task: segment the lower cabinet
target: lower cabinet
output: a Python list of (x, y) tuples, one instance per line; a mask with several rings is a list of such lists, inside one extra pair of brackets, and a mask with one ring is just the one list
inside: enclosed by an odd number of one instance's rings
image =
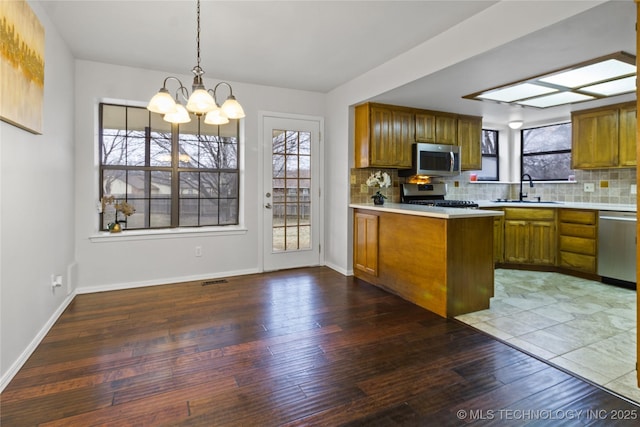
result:
[(506, 208), (504, 219), (504, 262), (509, 263), (544, 265), (556, 265), (556, 249), (557, 245), (556, 238), (555, 209)]
[(495, 263), (502, 263), (504, 260), (504, 218), (501, 216), (494, 218), (494, 251), (493, 251)]
[(375, 276), (378, 276), (378, 233), (379, 223), (378, 216), (360, 212), (356, 212), (354, 219), (354, 268)]
[(558, 244), (559, 252), (558, 266), (589, 273), (597, 273), (597, 223), (598, 215), (597, 211), (590, 210), (560, 209), (558, 214), (559, 234)]

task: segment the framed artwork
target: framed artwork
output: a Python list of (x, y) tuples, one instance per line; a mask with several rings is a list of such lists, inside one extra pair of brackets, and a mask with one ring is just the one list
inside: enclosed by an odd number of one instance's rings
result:
[(43, 118), (45, 37), (44, 28), (25, 0), (17, 1), (0, 1), (0, 119), (1, 120), (36, 134), (41, 134)]

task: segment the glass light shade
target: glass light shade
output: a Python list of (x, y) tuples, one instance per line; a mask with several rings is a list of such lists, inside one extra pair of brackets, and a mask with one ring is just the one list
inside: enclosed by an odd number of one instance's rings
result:
[(190, 111), (197, 114), (204, 114), (214, 109), (216, 106), (215, 102), (213, 98), (206, 90), (202, 89), (195, 89), (189, 99), (186, 108)]
[(222, 125), (228, 123), (229, 123), (229, 119), (219, 107), (216, 107), (215, 109), (207, 113), (204, 120), (206, 124), (218, 125)]
[(529, 83), (520, 84), (505, 88), (493, 90), (485, 92), (477, 97), (480, 98), (503, 102), (511, 102), (523, 99), (550, 93), (558, 91), (556, 89)]
[(560, 73), (540, 79), (540, 81), (572, 88), (588, 85), (611, 79), (620, 77), (629, 74), (636, 74), (636, 66), (615, 59), (611, 59), (606, 61), (597, 63)]
[(636, 76), (632, 76), (630, 77), (624, 78), (608, 82), (581, 88), (581, 91), (598, 94), (604, 96), (611, 96), (636, 91)]
[(190, 116), (186, 108), (180, 103), (176, 103), (177, 110), (173, 113), (169, 113), (165, 114), (163, 119), (168, 122), (177, 124), (186, 123), (190, 122), (191, 120)]
[(595, 99), (594, 97), (582, 94), (571, 92), (562, 92), (558, 93), (517, 102), (518, 104), (535, 107), (544, 108), (577, 102)]
[(516, 130), (521, 128), (523, 125), (523, 121), (519, 120), (513, 120), (508, 123), (508, 126), (512, 129)]
[(245, 114), (243, 109), (239, 102), (234, 97), (230, 95), (227, 99), (223, 104), (221, 108), (225, 115), (229, 118), (233, 119), (237, 119), (244, 118)]
[(147, 109), (152, 112), (161, 114), (174, 113), (176, 110), (176, 102), (166, 89), (162, 87), (157, 94), (152, 97), (147, 106)]

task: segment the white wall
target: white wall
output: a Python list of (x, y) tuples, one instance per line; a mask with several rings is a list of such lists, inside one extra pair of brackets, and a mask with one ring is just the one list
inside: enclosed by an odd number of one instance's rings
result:
[[(106, 240), (92, 239), (98, 232), (98, 217), (95, 207), (98, 199), (97, 106), (101, 100), (135, 101), (145, 105), (161, 86), (166, 73), (78, 60), (76, 66), (76, 207), (76, 242), (78, 265), (78, 291), (82, 292), (201, 279), (257, 272), (261, 267), (261, 238), (258, 225), (262, 215), (261, 178), (259, 171), (259, 111), (266, 111), (323, 116), (325, 95), (311, 92), (289, 90), (231, 82), (235, 95), (245, 109), (244, 130), (244, 173), (241, 178), (243, 188), (241, 201), (244, 205), (244, 227), (246, 231), (230, 235), (204, 235), (199, 234), (160, 236), (153, 238), (133, 238), (126, 232)], [(207, 87), (213, 87), (217, 81), (213, 78), (204, 80)], [(202, 246), (202, 257), (195, 257), (195, 246)], [(184, 83), (191, 84), (189, 74), (179, 77)], [(185, 63), (185, 74), (191, 69)]]
[[(0, 198), (1, 202), (0, 213), (0, 390), (20, 366), (21, 358), (26, 358), (65, 304), (67, 295), (68, 269), (74, 262), (74, 155), (73, 126), (74, 106), (73, 102), (74, 76), (73, 58), (57, 32), (37, 5), (31, 7), (45, 28), (45, 81), (42, 135), (35, 135), (0, 121)], [(50, 285), (50, 274), (61, 274), (66, 285), (53, 291)]]

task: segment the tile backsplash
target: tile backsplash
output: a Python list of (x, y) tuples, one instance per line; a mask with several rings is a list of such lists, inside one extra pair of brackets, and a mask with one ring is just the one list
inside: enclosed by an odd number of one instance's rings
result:
[[(535, 183), (531, 189), (526, 181), (523, 186), (523, 191), (528, 194), (528, 199), (534, 199), (539, 196), (542, 200), (618, 204), (636, 204), (637, 195), (631, 193), (632, 185), (636, 185), (636, 169), (632, 168), (624, 169), (582, 170), (575, 170), (576, 183)], [(400, 202), (400, 184), (404, 182), (404, 178), (398, 177), (397, 170), (393, 169), (369, 168), (364, 169), (352, 168), (350, 175), (350, 203), (372, 203), (371, 197), (378, 189), (392, 202)], [(486, 183), (480, 182), (469, 183), (469, 172), (464, 172), (457, 177), (440, 179), (448, 184), (446, 198), (461, 200), (494, 200), (500, 198), (517, 199), (519, 191), (519, 184)], [(370, 175), (378, 170), (389, 173), (392, 180), (392, 186), (384, 189), (367, 187), (366, 182)], [(594, 183), (594, 192), (584, 192), (584, 183)]]

